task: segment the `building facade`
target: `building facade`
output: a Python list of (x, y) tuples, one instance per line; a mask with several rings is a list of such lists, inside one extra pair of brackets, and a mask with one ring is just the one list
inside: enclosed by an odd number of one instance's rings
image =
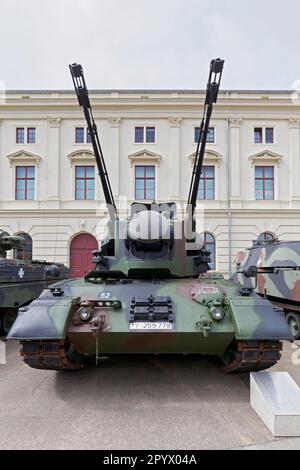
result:
[[(0, 104), (0, 227), (12, 234), (26, 234), (26, 251), (17, 256), (31, 256), (35, 259), (63, 262), (70, 266), (73, 275), (82, 275), (91, 265), (90, 251), (97, 247), (105, 232), (107, 213), (86, 125), (74, 93), (70, 91), (9, 91)], [(212, 268), (226, 274), (233, 270), (233, 261), (238, 251), (247, 247), (259, 236), (276, 236), (283, 240), (300, 239), (300, 105), (289, 92), (230, 91), (221, 93), (213, 114), (199, 191), (197, 218), (207, 246), (212, 252)], [(93, 91), (90, 96), (113, 191), (121, 217), (127, 214), (127, 205), (134, 201), (175, 201), (179, 207), (179, 215), (183, 213), (188, 194), (205, 92), (195, 91)]]

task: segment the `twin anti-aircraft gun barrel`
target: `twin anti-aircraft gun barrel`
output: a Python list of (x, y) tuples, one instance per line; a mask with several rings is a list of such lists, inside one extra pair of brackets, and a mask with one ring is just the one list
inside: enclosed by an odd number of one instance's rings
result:
[[(213, 106), (217, 101), (223, 70), (224, 60), (216, 59), (211, 61), (208, 81), (206, 91), (204, 111), (202, 120), (200, 125), (200, 129), (189, 193), (187, 211), (193, 218), (197, 202), (197, 197), (203, 163), (211, 116), (213, 110)], [(104, 195), (110, 218), (113, 221), (118, 219), (117, 211), (113, 194), (102, 151), (95, 121), (93, 117), (91, 105), (82, 66), (75, 63), (69, 66), (75, 90), (79, 104), (82, 107), (89, 131)]]

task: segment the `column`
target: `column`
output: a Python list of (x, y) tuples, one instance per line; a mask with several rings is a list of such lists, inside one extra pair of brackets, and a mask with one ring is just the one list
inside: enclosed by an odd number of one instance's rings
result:
[(240, 150), (240, 127), (242, 120), (241, 118), (229, 118), (229, 124), (230, 128), (229, 130), (230, 152), (229, 158), (230, 160), (229, 164), (230, 166), (230, 196), (232, 207), (239, 207), (241, 199), (241, 173)]
[(48, 201), (53, 201), (53, 208), (58, 207), (59, 197), (59, 182), (60, 178), (59, 169), (60, 143), (60, 125), (61, 119), (57, 117), (48, 118), (48, 134), (47, 157), (47, 197)]
[(293, 209), (294, 208), (300, 208), (300, 186), (299, 182), (300, 168), (300, 119), (294, 118), (289, 118), (290, 136), (290, 156), (291, 178), (290, 182), (291, 192), (290, 196)]
[(180, 129), (182, 118), (180, 117), (169, 117), (170, 130), (169, 151), (169, 163), (170, 185), (170, 199), (175, 201), (180, 200)]
[(108, 171), (113, 193), (117, 200), (120, 194), (120, 125), (122, 118), (120, 117), (109, 117), (108, 121), (110, 125), (110, 135), (109, 158), (107, 162)]

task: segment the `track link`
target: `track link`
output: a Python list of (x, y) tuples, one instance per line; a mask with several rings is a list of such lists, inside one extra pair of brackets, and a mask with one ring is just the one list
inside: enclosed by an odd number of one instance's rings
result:
[(220, 368), (224, 373), (240, 373), (255, 372), (267, 369), (275, 365), (281, 357), (282, 343), (278, 341), (245, 341), (243, 342), (235, 342), (229, 353), (230, 355), (230, 360)]
[(66, 341), (21, 341), (20, 352), (25, 363), (31, 367), (36, 369), (65, 370), (78, 370), (84, 368), (84, 364), (71, 361), (68, 357), (66, 350), (67, 345)]

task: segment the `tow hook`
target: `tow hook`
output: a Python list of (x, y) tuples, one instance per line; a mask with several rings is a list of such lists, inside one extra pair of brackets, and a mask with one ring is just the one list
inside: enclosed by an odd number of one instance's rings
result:
[(200, 317), (200, 321), (196, 323), (196, 325), (202, 332), (204, 337), (207, 338), (209, 335), (210, 330), (211, 332), (212, 326), (211, 328), (212, 320), (212, 319), (205, 316)]
[(99, 361), (101, 359), (100, 355), (99, 342), (99, 337), (101, 332), (105, 332), (109, 330), (110, 328), (110, 324), (108, 324), (107, 319), (105, 314), (100, 314), (92, 319), (89, 323), (91, 324), (90, 330), (91, 330), (93, 335), (95, 338), (95, 349), (96, 354), (95, 361), (97, 366)]

